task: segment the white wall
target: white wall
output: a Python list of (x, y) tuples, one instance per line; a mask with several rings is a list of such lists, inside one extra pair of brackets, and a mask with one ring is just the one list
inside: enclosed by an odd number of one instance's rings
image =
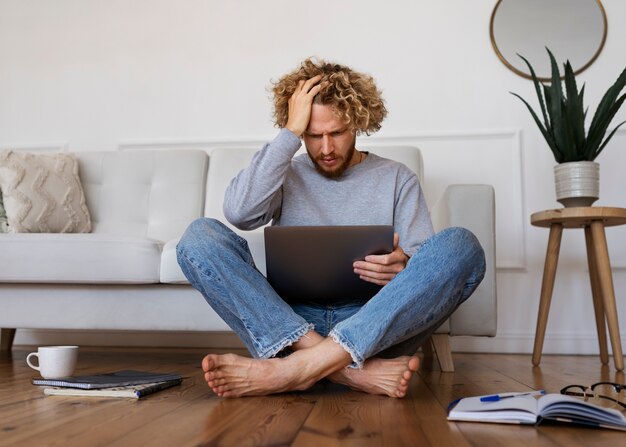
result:
[[(426, 163), (426, 192), (432, 205), (447, 182), (488, 182), (496, 185), (498, 232), (498, 336), (493, 339), (455, 339), (456, 349), (483, 351), (531, 352), (548, 231), (529, 226), (530, 213), (555, 207), (552, 171), (555, 162), (526, 110), (508, 91), (533, 99), (532, 83), (510, 72), (496, 57), (489, 39), (489, 18), (496, 0), (394, 1), (359, 0), (300, 2), (285, 0), (189, 0), (181, 3), (173, 0), (20, 0), (0, 0), (0, 147), (61, 147), (72, 151), (107, 150), (143, 145), (186, 147), (235, 141), (266, 140), (273, 136), (268, 88), (272, 79), (295, 67), (303, 58), (315, 55), (340, 62), (374, 75), (384, 91), (390, 113), (381, 132), (359, 146), (394, 141), (415, 143), (423, 149)], [(594, 353), (597, 347), (582, 231), (565, 231), (544, 352)], [(620, 25), (626, 15), (626, 3), (620, 0), (604, 0), (610, 29), (604, 50), (594, 64), (578, 78), (587, 83), (586, 99), (593, 112), (600, 97), (626, 65), (626, 29)], [(598, 159), (602, 170), (601, 198), (597, 205), (626, 206), (624, 175), (626, 132), (621, 131)], [(626, 324), (626, 227), (607, 230), (622, 329)], [(20, 331), (15, 343), (37, 343), (43, 334)], [(617, 118), (626, 119), (626, 107)]]

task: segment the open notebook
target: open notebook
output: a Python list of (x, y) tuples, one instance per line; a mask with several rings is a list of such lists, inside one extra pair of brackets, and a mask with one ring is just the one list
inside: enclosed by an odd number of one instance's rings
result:
[(481, 402), (481, 396), (463, 398), (449, 411), (448, 420), (455, 421), (520, 424), (537, 424), (547, 420), (596, 427), (607, 428), (626, 431), (626, 418), (620, 411), (595, 405), (572, 396), (557, 394), (547, 394), (537, 399), (531, 396), (519, 396), (503, 399), (493, 402)]

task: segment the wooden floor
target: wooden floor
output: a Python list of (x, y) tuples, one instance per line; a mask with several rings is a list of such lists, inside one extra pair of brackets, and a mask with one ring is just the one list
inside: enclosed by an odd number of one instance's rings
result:
[(111, 349), (81, 348), (77, 375), (127, 369), (181, 373), (185, 378), (182, 385), (141, 399), (87, 398), (44, 396), (39, 388), (29, 382), (37, 374), (25, 364), (25, 355), (32, 350), (16, 347), (11, 357), (0, 358), (0, 446), (244, 446), (262, 445), (269, 446), (470, 446), (626, 446), (625, 433), (605, 430), (563, 426), (519, 426), (473, 423), (453, 423), (445, 421), (448, 402), (463, 396), (510, 391), (541, 389), (554, 393), (567, 384), (590, 384), (604, 379), (624, 383), (624, 373), (616, 373), (612, 367), (601, 367), (598, 357), (544, 356), (540, 368), (532, 368), (529, 355), (454, 354), (456, 373), (446, 373), (424, 368), (412, 383), (407, 397), (400, 400), (356, 392), (331, 384), (321, 384), (306, 392), (265, 397), (228, 400), (215, 397), (202, 381), (200, 362), (204, 352), (193, 349)]

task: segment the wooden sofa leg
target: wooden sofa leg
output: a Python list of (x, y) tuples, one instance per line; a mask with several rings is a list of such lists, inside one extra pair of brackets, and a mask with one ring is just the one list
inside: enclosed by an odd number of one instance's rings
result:
[(8, 329), (2, 328), (0, 331), (0, 353), (10, 353), (13, 343), (14, 338), (16, 333), (16, 329)]
[(434, 360), (435, 354), (432, 345), (432, 341), (430, 337), (422, 344), (421, 349), (423, 353), (423, 356), (421, 364), (421, 368), (427, 370), (432, 370), (434, 366)]
[(433, 334), (431, 337), (431, 341), (439, 364), (442, 372), (454, 372), (454, 364), (453, 362), (450, 344), (450, 336), (447, 334)]

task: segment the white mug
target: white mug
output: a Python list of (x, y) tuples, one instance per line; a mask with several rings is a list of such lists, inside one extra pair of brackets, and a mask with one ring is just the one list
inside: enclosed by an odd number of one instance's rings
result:
[[(78, 346), (50, 346), (46, 347), (39, 347), (37, 352), (29, 353), (26, 359), (28, 366), (39, 371), (41, 376), (45, 379), (54, 379), (67, 377), (71, 376), (75, 368), (78, 356)], [(31, 363), (31, 357), (38, 357), (38, 365)]]

